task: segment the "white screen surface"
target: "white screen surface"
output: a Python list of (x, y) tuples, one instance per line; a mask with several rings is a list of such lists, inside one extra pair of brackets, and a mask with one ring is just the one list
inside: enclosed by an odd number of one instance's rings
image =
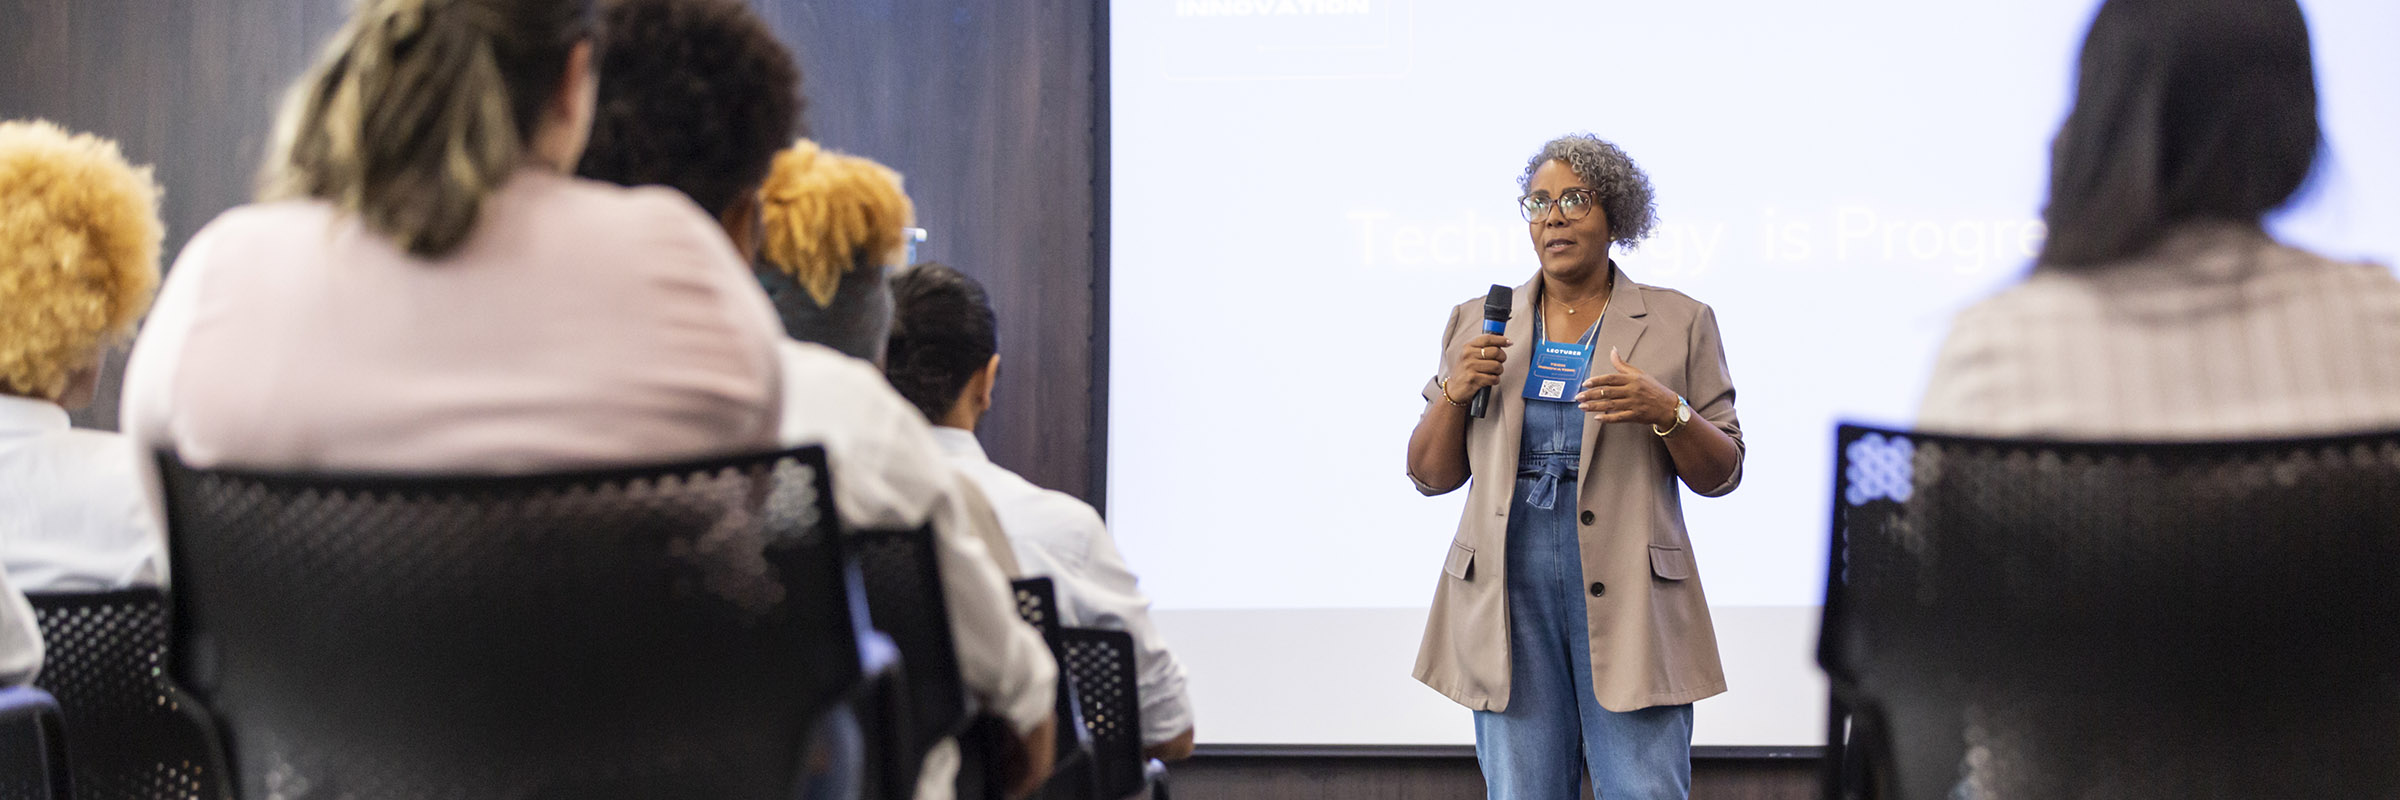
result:
[[(1449, 309), (1495, 283), (1517, 286), (1537, 268), (1514, 198), (1525, 159), (1548, 137), (1587, 130), (1621, 145), (1652, 177), (1661, 222), (1650, 242), (1615, 257), (1634, 280), (1679, 289), (1717, 309), (1750, 453), (1743, 487), (1724, 499), (1687, 498), (1684, 505), (1733, 690), (1700, 704), (1697, 745), (1816, 745), (1823, 693), (1813, 662), (1835, 420), (1906, 423), (1951, 313), (2022, 274), (2039, 239), (2048, 142), (2066, 108), (2090, 0), (1619, 2), (1552, 0), (1120, 0), (1111, 4), (1110, 523), (1192, 672), (1204, 744), (1454, 744), (1472, 741), (1466, 713), (1407, 677), (1462, 494), (1421, 498), (1404, 475), (1404, 453)], [(2286, 239), (2324, 252), (2392, 263), (2400, 242), (2400, 120), (2400, 5), (2379, 0), (2309, 1), (2329, 154), (2310, 198), (2276, 225)]]

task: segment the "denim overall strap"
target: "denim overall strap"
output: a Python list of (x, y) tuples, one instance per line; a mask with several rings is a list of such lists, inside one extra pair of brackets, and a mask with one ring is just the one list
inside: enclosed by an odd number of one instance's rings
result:
[[(1527, 401), (1518, 477), (1532, 480), (1525, 488), (1525, 503), (1533, 508), (1551, 510), (1556, 508), (1558, 489), (1562, 481), (1571, 482), (1576, 479), (1580, 452), (1581, 410), (1577, 404), (1570, 402)], [(1596, 319), (1577, 341), (1594, 350), (1600, 322)], [(1542, 314), (1537, 313), (1533, 331), (1536, 343), (1548, 341)], [(1591, 360), (1587, 360), (1583, 372), (1577, 376), (1577, 389), (1590, 374)]]

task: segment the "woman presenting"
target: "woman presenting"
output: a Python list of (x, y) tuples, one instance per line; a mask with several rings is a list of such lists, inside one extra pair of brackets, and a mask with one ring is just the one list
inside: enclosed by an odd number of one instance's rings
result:
[[(1439, 373), (1423, 392), (1428, 405), (1408, 444), (1409, 474), (1421, 492), (1433, 496), (1468, 486), (1468, 499), (1437, 588), (1414, 675), (1474, 712), (1478, 755), (1491, 797), (1501, 800), (1572, 798), (1585, 766), (1599, 798), (1687, 798), (1693, 702), (1726, 689), (1712, 627), (1680, 508), (1677, 480), (1708, 497), (1736, 488), (1745, 452), (1714, 312), (1678, 291), (1635, 283), (1608, 257), (1612, 243), (1634, 246), (1652, 229), (1652, 192), (1646, 176), (1617, 146), (1585, 134), (1549, 141), (1526, 165), (1520, 204), (1541, 271), (1514, 291), (1512, 314), (1502, 335), (1481, 332), (1481, 298), (1456, 306), (1445, 329)], [(1489, 414), (1478, 420), (1467, 412), (1474, 394), (1490, 387)]]

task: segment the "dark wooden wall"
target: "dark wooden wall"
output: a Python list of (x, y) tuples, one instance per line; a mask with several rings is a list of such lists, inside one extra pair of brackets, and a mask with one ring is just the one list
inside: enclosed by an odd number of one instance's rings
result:
[[(0, 0), (0, 118), (47, 118), (73, 130), (91, 132), (119, 140), (131, 161), (153, 165), (164, 194), (165, 258), (169, 264), (191, 234), (223, 210), (248, 199), (280, 90), (306, 66), (321, 39), (339, 24), (345, 8), (338, 0)], [(92, 407), (75, 415), (79, 425), (115, 428), (120, 350)]]
[(1087, 0), (756, 0), (757, 5), (800, 54), (813, 136), (826, 146), (876, 158), (901, 172), (929, 240), (918, 255), (957, 267), (986, 284), (999, 315), (1002, 368), (993, 410), (981, 437), (994, 459), (1041, 485), (1096, 500), (1091, 446), (1106, 430), (1094, 424), (1096, 331), (1094, 307), (1096, 210), (1096, 54), (1101, 4)]
[[(1003, 378), (984, 440), (995, 458), (1038, 483), (1094, 499), (1095, 383), (1096, 78), (1098, 4), (1076, 0), (957, 3), (950, 0), (754, 0), (754, 4), (801, 57), (813, 131), (824, 145), (875, 158), (901, 171), (931, 239), (920, 253), (978, 276), (991, 290), (1001, 318)], [(209, 218), (249, 198), (277, 99), (347, 12), (346, 0), (0, 0), (0, 118), (42, 117), (117, 139), (137, 163), (154, 164), (166, 193), (167, 261)], [(114, 428), (117, 386), (113, 369), (93, 407), (77, 416), (81, 425)]]

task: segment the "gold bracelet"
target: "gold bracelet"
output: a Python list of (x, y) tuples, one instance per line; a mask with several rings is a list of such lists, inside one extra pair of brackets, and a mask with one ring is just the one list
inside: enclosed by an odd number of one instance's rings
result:
[(1451, 405), (1455, 407), (1465, 407), (1467, 404), (1455, 401), (1447, 392), (1447, 385), (1448, 377), (1444, 377), (1437, 384), (1438, 390), (1441, 394), (1443, 399)]

